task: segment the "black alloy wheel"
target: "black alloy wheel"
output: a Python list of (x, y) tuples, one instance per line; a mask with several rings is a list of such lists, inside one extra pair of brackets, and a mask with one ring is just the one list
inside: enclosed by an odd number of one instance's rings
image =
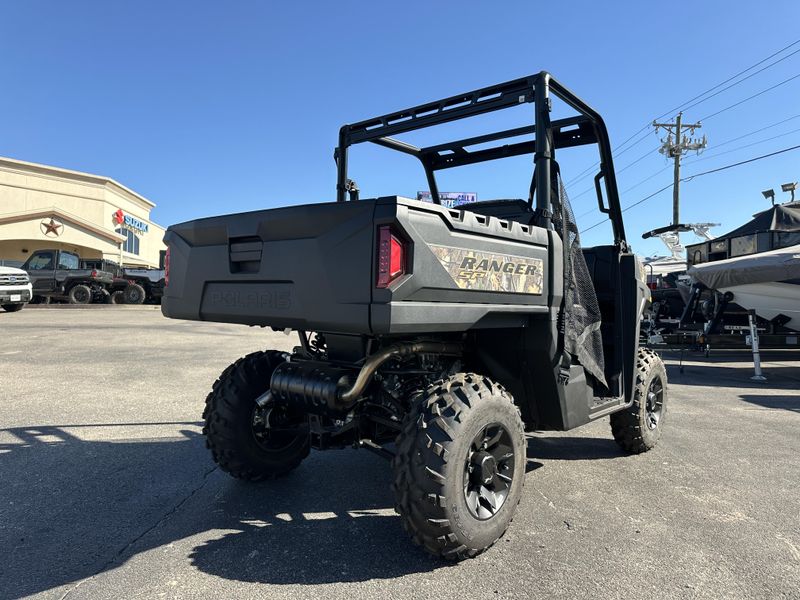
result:
[(513, 481), (515, 458), (510, 434), (502, 424), (493, 423), (488, 425), (477, 434), (471, 444), (464, 468), (464, 495), (470, 513), (478, 519), (485, 520), (494, 516), (502, 507), (506, 500)]
[(657, 374), (652, 380), (648, 388), (646, 398), (646, 415), (648, 428), (652, 430), (657, 428), (663, 412), (664, 404), (664, 385), (660, 377)]

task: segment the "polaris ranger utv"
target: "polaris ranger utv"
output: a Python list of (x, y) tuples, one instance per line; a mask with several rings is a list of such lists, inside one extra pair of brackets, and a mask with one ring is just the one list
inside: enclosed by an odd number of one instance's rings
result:
[[(545, 72), (341, 127), (335, 156), (338, 172), (335, 201), (195, 220), (170, 227), (164, 238), (168, 248), (167, 283), (161, 311), (169, 317), (296, 330), (300, 342), (293, 352), (258, 351), (234, 362), (222, 373), (206, 399), (204, 433), (215, 462), (232, 476), (247, 480), (271, 479), (293, 470), (314, 449), (364, 447), (391, 458), (397, 510), (411, 538), (433, 554), (451, 559), (476, 556), (504, 534), (520, 499), (527, 464), (525, 430), (569, 430), (610, 414), (613, 437), (626, 450), (637, 454), (653, 447), (661, 434), (666, 412), (666, 372), (658, 356), (638, 346), (639, 320), (648, 293), (643, 270), (626, 242), (607, 130), (599, 114)], [(441, 207), (435, 174), (440, 170), (532, 153), (532, 180), (525, 199), (488, 200), (454, 208)], [(348, 148), (367, 141), (415, 157), (421, 162), (434, 203), (393, 196), (359, 200), (358, 188), (348, 173)], [(556, 151), (591, 143), (599, 147), (600, 167), (594, 179), (600, 211), (610, 218), (614, 239), (609, 245), (583, 249), (556, 163)], [(390, 136), (525, 104), (533, 104), (535, 124), (421, 148)], [(551, 121), (551, 97), (560, 99), (575, 115)]]

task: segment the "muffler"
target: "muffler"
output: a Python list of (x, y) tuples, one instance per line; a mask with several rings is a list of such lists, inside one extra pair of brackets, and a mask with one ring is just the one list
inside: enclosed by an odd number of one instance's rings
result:
[(269, 394), (277, 400), (294, 404), (301, 404), (306, 411), (315, 414), (346, 414), (363, 395), (378, 368), (388, 360), (395, 358), (405, 358), (420, 353), (457, 356), (463, 352), (463, 344), (455, 342), (423, 342), (398, 343), (387, 347), (367, 357), (361, 368), (349, 368), (311, 361), (285, 362), (276, 368), (271, 379), (269, 392), (257, 400), (258, 402)]

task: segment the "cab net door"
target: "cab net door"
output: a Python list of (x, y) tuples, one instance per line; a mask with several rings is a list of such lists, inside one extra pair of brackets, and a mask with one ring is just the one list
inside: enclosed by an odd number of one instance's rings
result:
[(594, 286), (581, 247), (577, 224), (562, 180), (559, 173), (557, 183), (558, 193), (554, 194), (553, 211), (553, 225), (561, 234), (564, 246), (564, 308), (562, 320), (564, 335), (564, 349), (582, 365), (588, 372), (603, 385), (607, 387), (601, 330), (601, 314)]

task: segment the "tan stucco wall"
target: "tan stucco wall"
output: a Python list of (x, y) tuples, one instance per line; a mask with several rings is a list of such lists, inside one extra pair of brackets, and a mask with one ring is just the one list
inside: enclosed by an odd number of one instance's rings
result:
[[(101, 256), (120, 262), (120, 248), (114, 232), (118, 227), (112, 215), (120, 208), (125, 213), (148, 224), (149, 230), (144, 234), (138, 232), (140, 250), (139, 255), (123, 253), (123, 264), (159, 266), (159, 251), (166, 249), (162, 241), (164, 228), (150, 221), (150, 212), (154, 204), (131, 190), (108, 178), (10, 159), (0, 158), (0, 259), (25, 260), (32, 250), (49, 247), (78, 248), (82, 256), (95, 258)], [(44, 214), (51, 210), (59, 212), (53, 215), (57, 222), (63, 224), (58, 237), (45, 236), (40, 227), (41, 221), (50, 219)]]

